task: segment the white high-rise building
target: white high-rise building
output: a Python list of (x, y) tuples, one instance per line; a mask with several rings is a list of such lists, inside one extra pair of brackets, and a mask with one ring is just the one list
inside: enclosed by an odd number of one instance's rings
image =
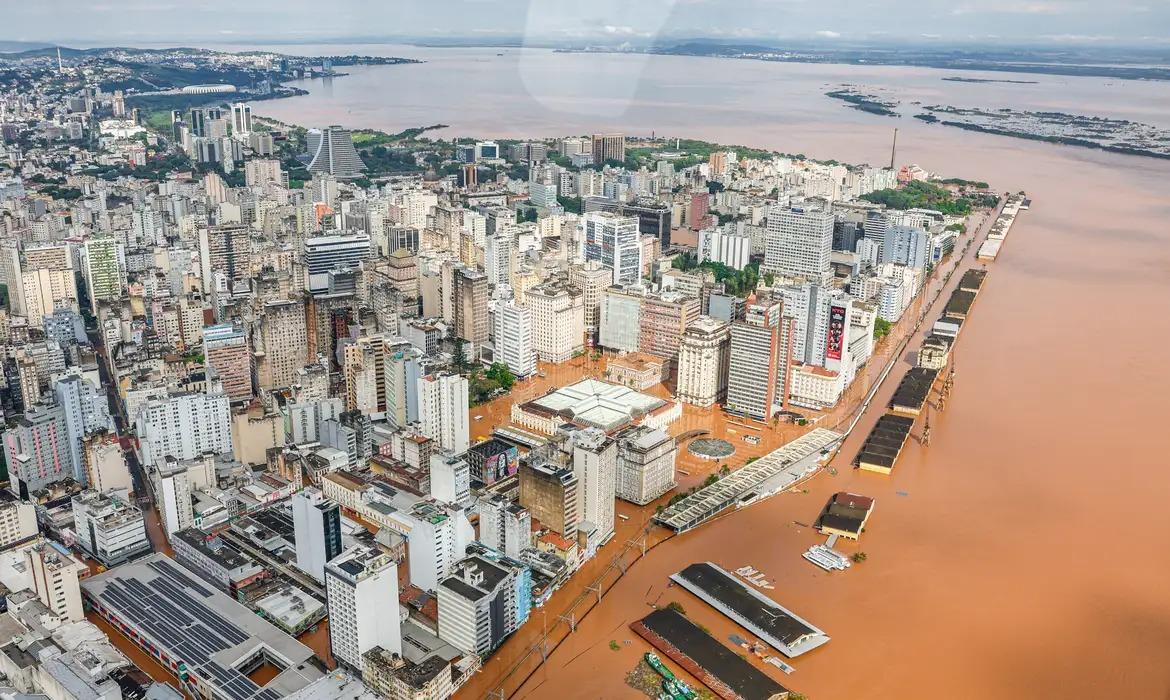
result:
[(585, 232), (585, 259), (597, 261), (613, 271), (613, 284), (633, 285), (638, 283), (642, 275), (642, 246), (637, 217), (625, 217), (606, 212), (589, 212), (582, 217), (582, 222)]
[(25, 550), (25, 566), (33, 581), (33, 589), (42, 603), (53, 613), (70, 622), (79, 622), (85, 618), (79, 580), (82, 574), (89, 573), (86, 565), (76, 559), (61, 545), (48, 541), (43, 542)]
[(309, 129), (306, 135), (306, 141), (310, 160), (306, 168), (313, 173), (327, 173), (339, 178), (352, 178), (360, 176), (367, 168), (358, 155), (353, 144), (351, 132), (339, 126), (332, 126), (325, 129)]
[(107, 496), (94, 491), (85, 491), (72, 498), (72, 509), (77, 545), (89, 556), (108, 567), (113, 567), (152, 549), (147, 535), (143, 513), (138, 507), (115, 496)]
[(831, 275), (830, 260), (835, 218), (831, 212), (813, 209), (776, 207), (771, 210), (767, 218), (767, 233), (765, 259), (760, 270), (790, 276), (817, 279), (828, 279)]
[(420, 417), (423, 434), (437, 442), (440, 448), (456, 453), (465, 452), (469, 446), (469, 421), (468, 380), (455, 373), (427, 374), (419, 379)]
[(930, 261), (931, 236), (928, 232), (920, 228), (897, 225), (889, 228), (885, 233), (882, 244), (881, 259), (883, 263), (892, 263), (918, 269), (926, 268)]
[(459, 507), (465, 507), (469, 505), (471, 500), (470, 481), (470, 469), (467, 462), (454, 454), (446, 452), (431, 455), (429, 462), (430, 468), (431, 494), (433, 498), (443, 503)]
[(532, 311), (533, 347), (540, 361), (554, 363), (566, 362), (575, 354), (584, 350), (584, 299), (580, 289), (557, 278), (532, 287), (525, 294), (526, 304)]
[(513, 300), (504, 300), (496, 305), (494, 316), (494, 338), (495, 360), (504, 363), (515, 376), (523, 379), (536, 372), (536, 356), (533, 344), (533, 315), (530, 307), (519, 305)]
[(397, 566), (393, 559), (376, 548), (359, 545), (345, 551), (325, 566), (325, 581), (332, 655), (340, 662), (356, 669), (361, 668), (363, 654), (377, 645), (390, 652), (401, 654), (402, 647)]
[(140, 408), (135, 419), (136, 433), (139, 439), (139, 457), (144, 466), (162, 466), (168, 456), (180, 460), (193, 459), (207, 453), (232, 454), (231, 415), (228, 397), (221, 392), (207, 393), (187, 392), (149, 400)]
[(651, 428), (647, 426), (634, 426), (619, 433), (616, 438), (617, 446), (616, 495), (624, 500), (640, 505), (649, 503), (664, 494), (675, 486), (675, 463), (677, 450), (674, 439), (661, 429)]
[(492, 494), (479, 499), (476, 505), (476, 512), (479, 517), (479, 542), (513, 559), (518, 558), (520, 551), (531, 546), (531, 515), (526, 508), (497, 494)]
[(324, 580), (325, 564), (342, 553), (340, 506), (322, 495), (320, 489), (309, 487), (293, 495), (292, 500), (297, 567), (320, 581)]
[(435, 591), (440, 581), (450, 575), (456, 563), (466, 555), (466, 547), (474, 540), (474, 531), (464, 511), (460, 508), (448, 507), (430, 500), (417, 503), (409, 513), (401, 513), (394, 516), (408, 532), (408, 554), (410, 582), (422, 590)]
[(252, 132), (252, 115), (251, 106), (246, 103), (234, 103), (231, 108), (232, 118), (233, 136), (237, 138), (245, 138)]
[(593, 528), (589, 535), (589, 548), (594, 551), (614, 535), (614, 516), (616, 492), (617, 446), (616, 441), (597, 428), (588, 428), (577, 432), (573, 436), (573, 468), (579, 483), (578, 491), (580, 520), (578, 528)]
[(15, 544), (31, 539), (39, 533), (39, 527), (37, 519), (35, 506), (29, 502), (10, 499), (0, 500), (0, 549), (6, 549)]
[(92, 308), (96, 310), (98, 303), (102, 301), (114, 301), (121, 297), (124, 278), (121, 246), (114, 237), (88, 239), (83, 247), (85, 277), (89, 286), (89, 295)]
[(738, 270), (744, 269), (750, 261), (751, 249), (751, 239), (749, 233), (733, 230), (727, 230), (720, 227), (700, 231), (698, 235), (698, 245), (697, 254), (699, 263), (709, 260), (720, 263)]
[(497, 229), (493, 234), (485, 236), (484, 245), (484, 268), (489, 284), (493, 285), (510, 284), (516, 253), (516, 232), (513, 226), (505, 225)]

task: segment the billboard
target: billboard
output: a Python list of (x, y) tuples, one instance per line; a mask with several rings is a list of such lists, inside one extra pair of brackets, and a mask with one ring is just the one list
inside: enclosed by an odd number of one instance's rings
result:
[(845, 341), (846, 308), (838, 306), (830, 306), (826, 351), (826, 359), (838, 360), (842, 358), (843, 345)]
[(487, 485), (517, 474), (519, 463), (517, 447), (510, 447), (505, 450), (489, 457), (485, 460), (482, 472), (482, 481)]

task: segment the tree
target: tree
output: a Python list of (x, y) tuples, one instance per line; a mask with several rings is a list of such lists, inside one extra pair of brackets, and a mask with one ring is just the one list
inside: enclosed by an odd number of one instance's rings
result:
[(724, 183), (718, 181), (710, 180), (706, 182), (706, 186), (709, 193), (713, 195), (725, 189)]
[(462, 372), (467, 369), (468, 365), (465, 348), (465, 340), (458, 337), (454, 339), (455, 344), (453, 356), (453, 363), (458, 370)]
[(880, 339), (886, 336), (890, 332), (892, 325), (888, 320), (879, 317), (875, 319), (874, 334), (874, 339)]
[(506, 391), (510, 391), (516, 381), (516, 377), (504, 363), (494, 362), (485, 373), (485, 376), (498, 384), (500, 388)]

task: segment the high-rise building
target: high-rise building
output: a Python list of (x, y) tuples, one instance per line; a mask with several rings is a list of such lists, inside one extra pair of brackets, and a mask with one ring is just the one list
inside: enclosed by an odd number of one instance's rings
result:
[(729, 369), (730, 331), (727, 323), (704, 315), (689, 325), (682, 337), (679, 348), (677, 386), (677, 395), (680, 401), (703, 407), (709, 407), (726, 399)]
[(70, 622), (79, 622), (85, 619), (85, 615), (79, 582), (81, 576), (88, 573), (88, 566), (74, 558), (66, 548), (54, 542), (43, 541), (38, 544), (25, 550), (25, 566), (33, 582), (33, 588), (39, 600), (54, 614)]
[(402, 641), (399, 615), (397, 566), (392, 557), (371, 546), (356, 545), (327, 563), (325, 567), (325, 582), (329, 622), (331, 652), (335, 659), (352, 668), (361, 669), (362, 654), (377, 646), (394, 653), (402, 653)]
[(150, 552), (152, 547), (147, 535), (143, 513), (138, 507), (114, 495), (104, 495), (94, 491), (85, 491), (72, 498), (72, 508), (77, 545), (90, 557), (110, 568), (145, 553)]
[(43, 328), (43, 319), (59, 308), (79, 310), (75, 276), (72, 269), (58, 269), (41, 268), (25, 270), (22, 275), (22, 294), (29, 325), (36, 328)]
[(516, 573), (509, 568), (480, 556), (473, 556), (460, 562), (451, 576), (443, 580), (437, 589), (438, 609), (438, 632), (440, 638), (466, 654), (476, 654), (485, 657), (502, 643), (505, 638), (517, 629), (520, 623), (516, 601)]
[(249, 228), (240, 224), (224, 224), (199, 229), (202, 290), (206, 295), (213, 291), (216, 273), (222, 273), (229, 282), (243, 282), (250, 274), (251, 243)]
[(613, 284), (632, 285), (637, 284), (641, 278), (642, 264), (642, 247), (637, 218), (617, 215), (604, 212), (593, 212), (584, 215), (582, 221), (585, 231), (585, 257), (587, 261), (597, 261), (603, 266), (611, 270), (613, 275)]
[(930, 256), (931, 238), (928, 232), (920, 228), (899, 225), (890, 227), (884, 234), (881, 249), (881, 262), (904, 265), (911, 268), (922, 269), (926, 268), (930, 262)]
[(475, 510), (479, 517), (479, 541), (488, 547), (514, 559), (518, 558), (520, 551), (531, 546), (531, 517), (527, 509), (498, 494), (490, 494), (478, 499)]
[(767, 219), (767, 233), (764, 262), (760, 270), (788, 276), (815, 279), (827, 279), (831, 277), (830, 257), (832, 248), (835, 217), (831, 212), (804, 208), (783, 208), (775, 207), (769, 213)]
[(579, 484), (580, 504), (580, 514), (579, 529), (586, 529), (591, 550), (599, 547), (614, 535), (614, 515), (616, 491), (617, 447), (615, 440), (597, 428), (587, 428), (576, 432), (573, 436), (573, 468)]
[(466, 267), (456, 267), (453, 272), (453, 316), (455, 336), (471, 343), (476, 349), (488, 341), (489, 334), (488, 300), (489, 296), (487, 276), (483, 273)]
[(577, 475), (572, 467), (562, 467), (530, 458), (521, 462), (519, 469), (519, 503), (530, 512), (532, 518), (551, 530), (567, 538), (575, 538), (580, 517), (579, 504), (579, 485)]
[(29, 540), (38, 535), (39, 529), (36, 512), (36, 507), (30, 502), (17, 500), (5, 495), (0, 495), (0, 550), (6, 550), (14, 545)]
[(57, 376), (53, 389), (56, 403), (64, 412), (68, 434), (70, 459), (73, 471), (71, 475), (79, 484), (86, 485), (86, 474), (82, 457), (82, 445), (87, 436), (100, 432), (112, 431), (114, 427), (109, 411), (106, 393), (84, 378), (75, 367), (68, 372)]
[(357, 270), (360, 264), (371, 257), (371, 245), (369, 236), (361, 233), (341, 235), (328, 235), (309, 238), (304, 241), (304, 260), (306, 272), (306, 289), (311, 293), (322, 293), (330, 290), (330, 273)]
[(776, 412), (776, 381), (778, 364), (781, 360), (780, 351), (780, 326), (783, 305), (778, 302), (761, 302), (748, 305), (744, 320), (736, 321), (731, 325), (730, 336), (728, 386), (726, 405), (727, 411), (759, 420), (769, 420)]
[(354, 147), (351, 132), (339, 126), (331, 126), (324, 129), (309, 129), (306, 135), (309, 161), (307, 168), (311, 173), (326, 173), (339, 178), (357, 178), (367, 169)]
[(420, 417), (423, 434), (436, 441), (441, 449), (459, 453), (466, 451), (469, 445), (469, 423), (468, 382), (466, 378), (454, 373), (427, 374), (419, 379)]
[(677, 450), (674, 439), (663, 430), (646, 426), (633, 426), (616, 435), (617, 451), (617, 461), (615, 495), (624, 500), (643, 506), (660, 497), (675, 486), (675, 463)]
[(408, 549), (410, 582), (424, 591), (434, 591), (442, 580), (451, 574), (457, 562), (465, 555), (467, 546), (474, 538), (474, 531), (465, 513), (462, 509), (427, 500), (415, 504), (410, 511), (399, 516), (409, 530)]
[(560, 279), (553, 279), (528, 289), (525, 295), (526, 304), (532, 312), (533, 349), (541, 361), (553, 363), (565, 362), (575, 354), (584, 350), (584, 298), (579, 288)]
[(702, 229), (698, 235), (698, 243), (697, 256), (700, 263), (710, 260), (738, 270), (744, 269), (750, 263), (751, 247), (751, 237), (745, 232), (729, 231), (721, 227)]
[(591, 260), (579, 265), (572, 266), (569, 270), (569, 283), (581, 290), (583, 295), (584, 327), (586, 335), (592, 342), (596, 342), (600, 325), (601, 300), (603, 291), (613, 283), (612, 271), (602, 265), (599, 260)]
[(463, 508), (470, 505), (471, 498), (469, 465), (462, 457), (448, 452), (441, 452), (430, 456), (429, 464), (430, 470), (431, 496), (442, 503)]
[(493, 318), (494, 326), (494, 357), (496, 361), (504, 363), (516, 377), (525, 378), (536, 372), (536, 357), (533, 340), (533, 314), (529, 307), (518, 305), (513, 299), (497, 303)]
[(233, 135), (239, 138), (245, 137), (251, 133), (252, 129), (252, 113), (251, 106), (246, 103), (234, 103), (231, 107)]
[(591, 144), (594, 163), (602, 164), (608, 161), (625, 162), (625, 139), (624, 134), (593, 134)]
[(233, 323), (226, 323), (204, 327), (203, 332), (204, 355), (206, 366), (215, 370), (225, 392), (231, 402), (249, 402), (253, 396), (252, 385), (252, 355), (245, 331), (241, 325)]
[(320, 582), (324, 581), (326, 563), (342, 554), (340, 506), (325, 498), (318, 488), (308, 487), (293, 495), (292, 502), (297, 568), (311, 575)]
[(136, 433), (139, 439), (139, 457), (144, 466), (163, 465), (168, 457), (180, 460), (194, 459), (207, 453), (218, 454), (232, 454), (231, 418), (229, 400), (222, 390), (210, 393), (186, 392), (149, 400), (143, 404), (134, 417)]
[(74, 475), (69, 433), (64, 410), (56, 405), (36, 405), (28, 408), (23, 415), (16, 419), (3, 434), (5, 457), (10, 479), (12, 492), (22, 499), (29, 499), (31, 493), (53, 483)]
[(120, 246), (116, 239), (109, 237), (88, 239), (84, 245), (85, 277), (89, 286), (89, 293), (92, 309), (96, 311), (98, 303), (115, 301), (121, 297), (124, 277), (121, 262)]
[(266, 303), (263, 308), (259, 324), (253, 335), (257, 360), (256, 374), (259, 387), (264, 390), (270, 390), (291, 387), (296, 381), (298, 371), (309, 362), (307, 347), (307, 328), (304, 304), (299, 301), (279, 300)]

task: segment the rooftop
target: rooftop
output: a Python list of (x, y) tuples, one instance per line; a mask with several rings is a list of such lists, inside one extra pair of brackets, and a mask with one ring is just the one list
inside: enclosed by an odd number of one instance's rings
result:
[(560, 415), (572, 422), (595, 427), (608, 431), (615, 429), (642, 416), (668, 405), (667, 401), (629, 388), (592, 379), (587, 379), (572, 385), (560, 388), (523, 405), (523, 410), (550, 415)]

